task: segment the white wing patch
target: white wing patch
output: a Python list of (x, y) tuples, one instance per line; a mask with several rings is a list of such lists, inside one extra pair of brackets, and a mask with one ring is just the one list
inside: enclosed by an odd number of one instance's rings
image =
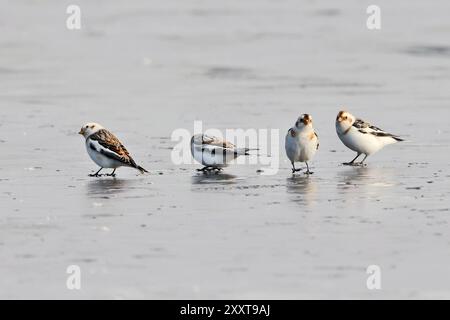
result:
[(98, 141), (94, 140), (88, 138), (88, 146), (93, 150), (104, 155), (105, 156), (117, 161), (126, 163), (125, 162), (121, 156), (113, 151), (109, 149), (102, 146)]
[(198, 161), (207, 166), (224, 165), (241, 155), (246, 155), (249, 150), (248, 148), (236, 148), (236, 146), (228, 141), (212, 136), (201, 134), (197, 134), (192, 137), (191, 142), (191, 149), (193, 157)]

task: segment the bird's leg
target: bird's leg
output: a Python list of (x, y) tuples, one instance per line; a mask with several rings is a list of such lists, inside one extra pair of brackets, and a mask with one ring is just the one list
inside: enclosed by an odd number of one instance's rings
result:
[(111, 174), (107, 174), (107, 176), (114, 177), (116, 176), (115, 172), (116, 170), (115, 168)]
[(307, 162), (305, 162), (307, 167), (307, 172), (306, 170), (305, 174), (309, 175), (314, 173), (310, 171), (309, 166)]
[(100, 171), (104, 168), (100, 168), (95, 174), (89, 174), (90, 177), (98, 177), (102, 175), (99, 175)]
[(359, 163), (358, 164), (358, 165), (363, 166), (367, 165), (363, 162), (367, 159), (368, 155), (365, 155), (364, 159)]
[(351, 162), (343, 163), (343, 165), (353, 166), (355, 164), (355, 160), (357, 160), (357, 159), (361, 154), (362, 153), (358, 153), (357, 155)]
[(290, 162), (292, 163), (292, 173), (294, 173), (303, 170), (301, 168), (297, 169), (296, 170), (294, 162)]

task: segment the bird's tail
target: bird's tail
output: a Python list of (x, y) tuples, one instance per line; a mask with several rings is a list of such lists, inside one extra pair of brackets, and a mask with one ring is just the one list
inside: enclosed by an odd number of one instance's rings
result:
[(241, 155), (250, 155), (249, 152), (252, 151), (259, 151), (259, 149), (257, 148), (238, 148), (237, 151), (238, 154)]

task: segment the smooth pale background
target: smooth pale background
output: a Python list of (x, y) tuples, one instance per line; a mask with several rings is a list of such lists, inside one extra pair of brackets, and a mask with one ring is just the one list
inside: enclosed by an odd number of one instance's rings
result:
[[(72, 1), (1, 0), (0, 17), (0, 298), (188, 298), (287, 298), (450, 298), (449, 175), (450, 32), (449, 1), (376, 1), (382, 11), (382, 30), (370, 31), (366, 27), (368, 1), (215, 1), (75, 1), (82, 9), (82, 30), (69, 32), (66, 27), (66, 8)], [(280, 129), (280, 170), (276, 176), (261, 176), (256, 172), (259, 166), (232, 166), (219, 176), (201, 176), (194, 171), (199, 165), (174, 165), (171, 161), (171, 133), (178, 128), (193, 130), (193, 120), (202, 120), (206, 128)], [(404, 136), (408, 141), (391, 147), (369, 159), (367, 168), (346, 168), (339, 164), (355, 156), (338, 141), (333, 122), (341, 106), (385, 129)], [(147, 177), (128, 169), (119, 169), (117, 180), (86, 177), (95, 167), (86, 154), (82, 138), (76, 134), (83, 123), (98, 121), (121, 137), (137, 161), (153, 173)], [(293, 178), (283, 150), (284, 133), (304, 111), (313, 115), (322, 145), (313, 164), (314, 176)], [(373, 263), (382, 269), (382, 291), (369, 291), (366, 287), (366, 268)], [(66, 288), (66, 268), (74, 263), (82, 269), (82, 291), (71, 291)]]

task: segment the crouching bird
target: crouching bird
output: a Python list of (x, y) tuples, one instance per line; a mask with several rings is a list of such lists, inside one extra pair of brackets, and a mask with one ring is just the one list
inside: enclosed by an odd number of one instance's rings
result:
[(142, 173), (147, 173), (148, 171), (136, 164), (125, 147), (117, 138), (117, 137), (100, 125), (96, 123), (89, 123), (84, 125), (79, 132), (85, 139), (86, 149), (90, 157), (100, 168), (96, 173), (89, 175), (93, 177), (99, 177), (101, 170), (106, 168), (113, 169), (112, 173), (105, 175), (114, 177), (117, 168), (122, 167), (130, 167), (138, 170)]

